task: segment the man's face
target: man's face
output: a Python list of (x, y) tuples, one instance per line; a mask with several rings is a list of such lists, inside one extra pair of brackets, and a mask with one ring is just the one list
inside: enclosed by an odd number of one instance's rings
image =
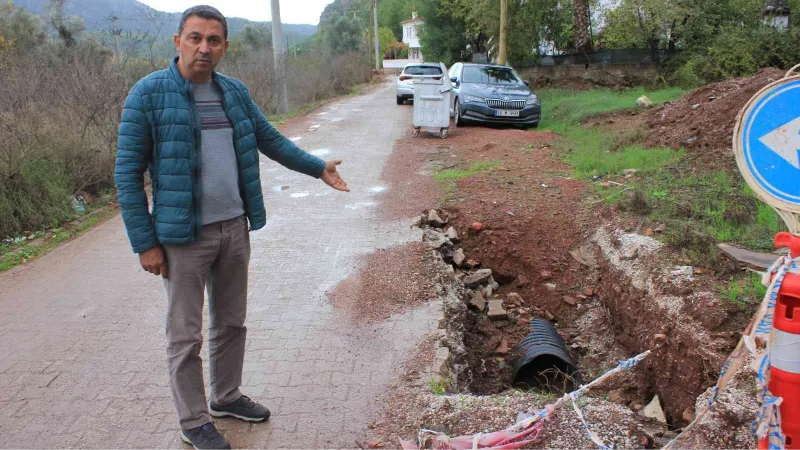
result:
[(186, 20), (182, 34), (174, 36), (176, 48), (180, 55), (179, 64), (182, 74), (191, 80), (195, 81), (208, 79), (212, 72), (222, 59), (229, 44), (225, 39), (223, 27), (219, 21), (206, 19), (196, 16), (192, 16)]

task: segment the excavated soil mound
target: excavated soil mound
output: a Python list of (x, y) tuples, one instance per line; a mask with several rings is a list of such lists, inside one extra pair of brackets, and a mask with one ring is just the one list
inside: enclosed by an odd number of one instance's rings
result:
[(732, 135), (738, 113), (752, 96), (765, 86), (782, 78), (786, 72), (776, 68), (766, 68), (752, 77), (736, 79), (704, 86), (690, 93), (681, 99), (655, 108), (650, 114), (647, 124), (650, 129), (646, 144), (652, 147), (661, 147), (686, 148), (692, 160), (713, 167), (734, 165), (734, 159), (731, 150)]

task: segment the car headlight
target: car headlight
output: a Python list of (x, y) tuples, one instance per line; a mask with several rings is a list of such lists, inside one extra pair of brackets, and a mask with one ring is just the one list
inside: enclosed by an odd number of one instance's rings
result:
[(483, 103), (486, 101), (482, 98), (470, 95), (464, 95), (464, 101), (467, 102)]
[(533, 106), (541, 104), (537, 96), (532, 94), (528, 97), (526, 104), (530, 106)]

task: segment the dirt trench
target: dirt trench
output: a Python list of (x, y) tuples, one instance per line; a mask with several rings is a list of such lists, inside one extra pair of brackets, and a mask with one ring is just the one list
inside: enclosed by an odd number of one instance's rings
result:
[[(402, 167), (404, 174), (413, 173), (420, 179), (442, 168), (463, 168), (481, 161), (503, 161), (499, 167), (453, 181), (441, 209), (461, 236), (459, 244), (474, 269), (489, 268), (500, 287), (492, 296), (502, 299), (513, 292), (521, 296), (525, 304), (511, 312), (508, 320), (492, 321), (470, 309), (463, 317), (469, 374), (461, 391), (484, 395), (498, 394), (511, 387), (512, 356), (504, 352), (503, 346), (512, 351), (529, 332), (529, 320), (538, 316), (553, 320), (587, 382), (626, 359), (651, 348), (653, 354), (623, 384), (608, 387), (618, 402), (635, 410), (658, 394), (670, 425), (679, 429), (693, 417), (696, 398), (715, 382), (721, 366), (748, 320), (739, 309), (719, 299), (708, 276), (695, 274), (691, 268), (676, 269), (678, 258), (654, 239), (634, 232), (626, 233), (617, 229), (629, 227), (616, 213), (586, 206), (587, 185), (570, 177), (570, 169), (557, 160), (552, 143), (556, 137), (550, 133), (470, 128), (457, 128), (445, 144), (422, 139), (397, 141), (396, 149), (404, 149)], [(415, 188), (407, 183), (392, 206), (406, 211), (420, 200), (409, 194)], [(645, 241), (636, 252), (618, 242)], [(683, 281), (669, 278), (674, 270), (690, 272)], [(608, 235), (604, 247), (598, 244), (598, 229)]]

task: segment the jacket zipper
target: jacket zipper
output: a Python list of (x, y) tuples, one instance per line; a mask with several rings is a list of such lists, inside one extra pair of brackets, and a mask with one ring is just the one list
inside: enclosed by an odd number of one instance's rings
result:
[(193, 226), (193, 231), (194, 241), (200, 237), (201, 222), (202, 222), (199, 199), (202, 194), (201, 190), (200, 175), (200, 169), (201, 133), (199, 127), (200, 123), (194, 98), (191, 82), (187, 81), (188, 85), (189, 101), (191, 106), (192, 126), (194, 140), (193, 169), (194, 173), (193, 186), (193, 198), (194, 216), (195, 220)]

